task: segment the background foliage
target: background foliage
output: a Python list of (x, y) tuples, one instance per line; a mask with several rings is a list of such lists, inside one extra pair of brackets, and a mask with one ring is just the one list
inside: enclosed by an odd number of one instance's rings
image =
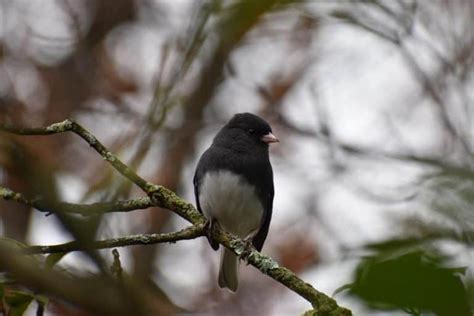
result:
[[(282, 143), (271, 151), (276, 183), (275, 217), (264, 251), (325, 294), (337, 291), (336, 300), (356, 314), (405, 314), (471, 315), (474, 303), (473, 258), (474, 224), (473, 166), (474, 2), (470, 0), (277, 1), (51, 0), (44, 1), (4, 0), (0, 2), (0, 124), (22, 127), (46, 126), (70, 118), (82, 124), (137, 173), (152, 183), (160, 184), (193, 202), (191, 181), (196, 159), (222, 124), (235, 112), (250, 111), (267, 118)], [(125, 313), (179, 314), (185, 311), (214, 315), (263, 315), (300, 314), (309, 308), (305, 301), (251, 267), (242, 267), (242, 285), (237, 295), (230, 295), (216, 288), (217, 256), (201, 238), (177, 243), (120, 248), (113, 255), (111, 250), (72, 252), (65, 255), (34, 256), (31, 262), (17, 261), (18, 275), (3, 271), (0, 288), (1, 309), (9, 315), (22, 315), (25, 311), (69, 315), (107, 314), (115, 306)], [(20, 192), (36, 206), (0, 200), (0, 212), (5, 248), (61, 243), (74, 239), (85, 241), (147, 233), (166, 233), (186, 227), (184, 221), (165, 209), (153, 208), (125, 213), (108, 213), (100, 203), (92, 216), (56, 212), (46, 217), (48, 211), (57, 210), (59, 201), (85, 204), (118, 201), (144, 195), (83, 142), (71, 135), (23, 136), (0, 133), (0, 186)], [(0, 250), (0, 261), (17, 263), (6, 249)], [(101, 289), (104, 295), (94, 298), (83, 294)], [(72, 304), (59, 291), (84, 304)], [(73, 279), (58, 279), (60, 271)], [(89, 283), (69, 282), (86, 278)], [(28, 281), (39, 280), (33, 287)]]

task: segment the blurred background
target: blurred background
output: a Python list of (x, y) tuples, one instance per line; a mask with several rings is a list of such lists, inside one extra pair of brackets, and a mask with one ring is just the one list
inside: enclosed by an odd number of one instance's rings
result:
[[(276, 187), (272, 225), (263, 251), (329, 296), (346, 284), (334, 297), (356, 315), (391, 315), (432, 313), (442, 315), (467, 315), (474, 304), (474, 126), (474, 0), (273, 1), (69, 0), (1, 0), (0, 5), (0, 122), (20, 126), (43, 126), (69, 118), (78, 121), (145, 179), (170, 188), (189, 201), (193, 201), (192, 177), (198, 157), (209, 146), (213, 136), (233, 114), (246, 111), (256, 113), (269, 121), (280, 143), (270, 148)], [(238, 315), (298, 315), (311, 308), (305, 300), (251, 267), (241, 264), (241, 286), (235, 296), (217, 288), (218, 256), (202, 238), (157, 246), (119, 248), (123, 269), (149, 289), (161, 314)], [(20, 136), (0, 134), (0, 184), (29, 196), (79, 203), (119, 200), (143, 195), (114, 171), (87, 144), (74, 135)], [(29, 244), (65, 243), (73, 238), (55, 216), (46, 216), (23, 205), (0, 201), (1, 235)], [(186, 222), (167, 210), (150, 209), (101, 216), (94, 224), (95, 238), (110, 238), (135, 234), (173, 231), (186, 226)], [(71, 252), (61, 260), (58, 266), (76, 275), (99, 273), (86, 255)], [(82, 308), (52, 298), (44, 315), (89, 315)], [(110, 250), (99, 251), (104, 260), (112, 261)], [(36, 308), (30, 306), (26, 313), (34, 314)]]

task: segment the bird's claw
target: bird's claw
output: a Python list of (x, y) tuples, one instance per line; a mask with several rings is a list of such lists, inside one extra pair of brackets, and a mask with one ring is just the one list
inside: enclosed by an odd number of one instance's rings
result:
[(248, 265), (249, 264), (247, 259), (255, 248), (253, 245), (251, 236), (247, 238), (243, 240), (243, 250), (239, 257), (242, 260)]
[(213, 239), (212, 234), (213, 236), (213, 231), (215, 228), (215, 227), (219, 225), (217, 221), (213, 219), (210, 219), (206, 221), (204, 230), (209, 243), (214, 250), (216, 250), (220, 247), (219, 246), (218, 242)]

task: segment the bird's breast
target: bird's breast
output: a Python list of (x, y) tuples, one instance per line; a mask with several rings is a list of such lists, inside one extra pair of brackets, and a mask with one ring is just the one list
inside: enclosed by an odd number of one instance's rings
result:
[(263, 212), (263, 207), (256, 193), (254, 186), (247, 182), (245, 178), (227, 170), (222, 170), (218, 171), (212, 171), (205, 174), (200, 184), (199, 197), (200, 204), (204, 215), (208, 218), (217, 220), (224, 230), (243, 238), (256, 233), (260, 228)]

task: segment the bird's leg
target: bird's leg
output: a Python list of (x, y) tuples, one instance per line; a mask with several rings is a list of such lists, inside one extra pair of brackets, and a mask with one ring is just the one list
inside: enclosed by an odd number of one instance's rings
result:
[(251, 235), (249, 236), (243, 240), (244, 244), (243, 245), (243, 250), (240, 256), (238, 257), (241, 259), (248, 265), (249, 264), (247, 260), (248, 257), (255, 248), (252, 242), (253, 236)]
[(212, 234), (216, 226), (220, 226), (216, 219), (212, 218), (210, 219), (208, 219), (205, 225), (206, 236), (209, 242), (209, 243), (214, 250), (216, 250), (220, 247), (219, 246), (218, 242), (213, 239)]

